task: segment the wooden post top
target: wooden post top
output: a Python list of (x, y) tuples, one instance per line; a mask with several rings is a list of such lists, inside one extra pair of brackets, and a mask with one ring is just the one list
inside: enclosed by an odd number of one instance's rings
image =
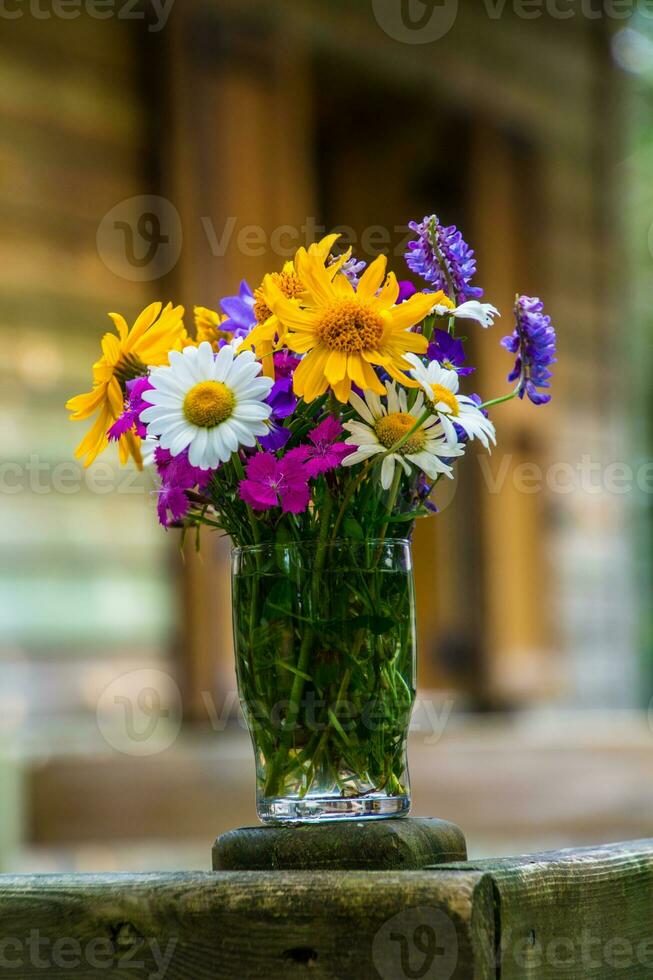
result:
[(330, 821), (316, 824), (297, 824), (242, 828), (228, 832), (217, 839), (213, 849), (213, 870), (232, 871), (323, 870), (418, 870), (427, 866), (467, 860), (465, 836), (455, 824), (435, 818), (398, 818), (399, 819)]

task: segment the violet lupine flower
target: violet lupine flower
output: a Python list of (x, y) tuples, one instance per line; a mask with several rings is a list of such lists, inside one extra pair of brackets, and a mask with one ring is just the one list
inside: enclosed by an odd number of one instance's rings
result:
[(303, 445), (291, 451), (285, 458), (292, 457), (297, 459), (304, 463), (309, 476), (313, 478), (339, 466), (345, 456), (351, 453), (351, 447), (342, 442), (336, 441), (344, 430), (340, 422), (333, 416), (329, 416), (307, 435), (313, 445)]
[(145, 438), (147, 434), (145, 425), (140, 420), (140, 412), (150, 405), (142, 400), (142, 396), (145, 391), (153, 389), (148, 377), (144, 376), (126, 382), (126, 389), (127, 393), (125, 410), (108, 430), (107, 435), (110, 441), (118, 441), (121, 436), (133, 429), (140, 438)]
[(434, 286), (436, 291), (441, 290), (454, 302), (461, 303), (471, 299), (479, 299), (483, 294), (483, 290), (470, 284), (476, 273), (476, 263), (473, 250), (468, 246), (455, 226), (443, 227), (436, 215), (427, 216), (420, 222), (409, 221), (409, 228), (418, 234), (418, 239), (408, 242), (408, 250), (405, 254), (407, 265), (412, 271)]
[(247, 464), (246, 478), (240, 481), (239, 490), (241, 498), (255, 510), (266, 510), (279, 505), (284, 513), (300, 513), (306, 510), (310, 497), (307, 470), (301, 461), (290, 453), (280, 460), (270, 451), (254, 455)]
[(396, 303), (399, 304), (408, 299), (417, 292), (417, 289), (411, 281), (407, 280), (401, 280), (398, 282), (399, 288), (399, 294)]
[(474, 372), (475, 368), (465, 365), (466, 355), (462, 341), (453, 337), (446, 331), (435, 328), (432, 340), (427, 351), (427, 356), (430, 361), (436, 360), (445, 368), (454, 370), (461, 376), (467, 376)]
[(194, 467), (189, 462), (187, 449), (174, 458), (167, 449), (157, 447), (154, 453), (154, 460), (161, 482), (157, 503), (159, 521), (165, 528), (180, 521), (186, 516), (190, 508), (190, 501), (185, 491), (194, 489), (205, 490), (213, 475), (213, 471)]
[(220, 301), (220, 306), (223, 312), (227, 315), (227, 319), (220, 324), (220, 329), (232, 332), (235, 337), (245, 337), (256, 323), (254, 311), (255, 300), (253, 292), (246, 281), (242, 279), (238, 295), (226, 297)]
[(551, 318), (543, 313), (543, 304), (538, 297), (518, 296), (515, 305), (516, 327), (512, 335), (503, 338), (501, 342), (506, 349), (517, 356), (514, 368), (507, 378), (509, 382), (520, 379), (518, 395), (522, 400), (525, 394), (534, 405), (547, 404), (551, 399), (551, 395), (539, 392), (537, 388), (550, 388), (549, 379), (553, 376), (548, 367), (556, 361), (556, 334), (551, 322)]

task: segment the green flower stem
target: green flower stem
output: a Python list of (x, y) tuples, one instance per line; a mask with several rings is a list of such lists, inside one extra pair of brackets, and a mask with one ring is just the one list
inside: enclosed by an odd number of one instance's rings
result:
[(345, 492), (341, 506), (335, 522), (332, 534), (332, 540), (336, 539), (338, 531), (346, 513), (346, 510), (353, 495), (373, 467), (379, 464), (388, 456), (399, 451), (407, 441), (426, 421), (432, 413), (429, 407), (420, 417), (409, 431), (381, 455), (374, 456), (365, 464), (355, 480), (351, 481)]
[(383, 542), (386, 536), (390, 518), (396, 503), (401, 481), (403, 470), (400, 463), (396, 462), (392, 484), (389, 491), (385, 509), (385, 521), (379, 534), (379, 542), (375, 561), (375, 565), (379, 558)]
[[(298, 718), (301, 699), (306, 681), (302, 675), (306, 674), (314, 637), (314, 629), (312, 623), (306, 627), (303, 637), (289, 700), (288, 710), (281, 727), (279, 748), (271, 764), (265, 788), (265, 797), (272, 797), (277, 795), (280, 774), (288, 755), (292, 734)], [(327, 537), (333, 503), (333, 498), (327, 490), (320, 518), (320, 528), (311, 585), (312, 607), (316, 609), (319, 589), (319, 579), (325, 563)]]
[(513, 399), (518, 395), (521, 385), (521, 378), (515, 389), (510, 393), (482, 403), (479, 407), (481, 409), (486, 409)]

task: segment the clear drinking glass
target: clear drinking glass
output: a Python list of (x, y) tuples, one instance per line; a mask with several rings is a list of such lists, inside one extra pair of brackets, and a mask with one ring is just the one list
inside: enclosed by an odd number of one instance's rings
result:
[(411, 550), (407, 540), (381, 540), (267, 544), (235, 549), (232, 558), (234, 638), (240, 699), (253, 742), (256, 760), (258, 816), (265, 822), (270, 821), (402, 816), (410, 805), (406, 742), (415, 695), (416, 630)]

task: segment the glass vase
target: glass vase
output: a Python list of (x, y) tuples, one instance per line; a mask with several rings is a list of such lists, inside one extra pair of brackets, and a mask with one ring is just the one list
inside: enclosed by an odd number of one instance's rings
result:
[(415, 611), (411, 550), (407, 540), (379, 540), (268, 544), (234, 549), (232, 560), (234, 638), (240, 701), (252, 738), (256, 760), (257, 810), (261, 821), (308, 821), (401, 816), (409, 811), (410, 801), (406, 740), (415, 696)]

